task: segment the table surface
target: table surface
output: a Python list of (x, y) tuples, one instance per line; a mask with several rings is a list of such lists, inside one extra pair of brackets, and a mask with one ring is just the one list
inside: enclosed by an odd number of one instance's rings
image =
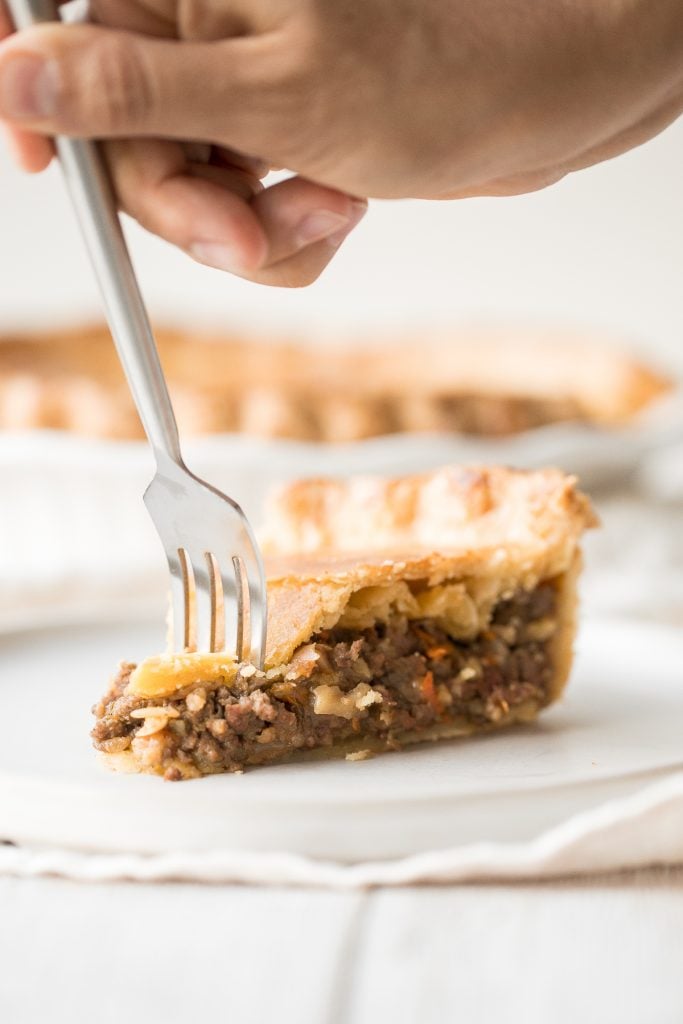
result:
[(354, 892), (194, 885), (80, 884), (58, 879), (23, 881), (0, 877), (0, 1018), (12, 1024), (71, 1024), (75, 1021), (153, 1024), (169, 1021), (220, 1021), (260, 1024), (271, 1017), (286, 1024), (438, 1024), (458, 1018), (471, 1024), (493, 1021), (568, 1024), (589, 1020), (607, 1024), (680, 1024), (683, 1014), (681, 939), (683, 932), (683, 869), (639, 872), (633, 875), (565, 883), (413, 888)]

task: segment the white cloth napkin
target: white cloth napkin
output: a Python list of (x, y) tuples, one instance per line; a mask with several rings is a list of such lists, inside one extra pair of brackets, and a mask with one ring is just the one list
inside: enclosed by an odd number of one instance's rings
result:
[(454, 849), (435, 851), (390, 862), (370, 862), (347, 866), (285, 854), (213, 852), (205, 854), (181, 852), (171, 855), (98, 854), (47, 848), (31, 849), (9, 845), (0, 846), (0, 873), (29, 877), (59, 875), (82, 881), (98, 882), (124, 879), (148, 882), (190, 881), (337, 887), (346, 889), (358, 887), (495, 880), (539, 879), (609, 872), (665, 864), (683, 863), (683, 773), (677, 773), (627, 798), (611, 801), (589, 812), (574, 817), (528, 843), (479, 843)]

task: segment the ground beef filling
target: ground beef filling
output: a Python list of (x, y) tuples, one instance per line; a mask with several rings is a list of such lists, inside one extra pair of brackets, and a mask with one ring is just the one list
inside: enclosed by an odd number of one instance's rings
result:
[(521, 591), (495, 607), (490, 626), (472, 642), (457, 642), (432, 619), (409, 620), (400, 616), (361, 632), (337, 628), (319, 633), (281, 670), (262, 674), (245, 665), (230, 686), (214, 682), (185, 691), (171, 701), (145, 700), (124, 694), (133, 666), (124, 664), (105, 699), (93, 709), (97, 721), (92, 733), (96, 748), (110, 753), (131, 748), (144, 766), (174, 779), (190, 774), (238, 770), (247, 765), (276, 760), (295, 750), (326, 747), (339, 743), (367, 740), (398, 747), (402, 736), (412, 734), (414, 739), (437, 724), (457, 720), (476, 726), (499, 723), (523, 703), (535, 708), (546, 703), (552, 667), (548, 644), (555, 630), (555, 589), (545, 583), (529, 593)]

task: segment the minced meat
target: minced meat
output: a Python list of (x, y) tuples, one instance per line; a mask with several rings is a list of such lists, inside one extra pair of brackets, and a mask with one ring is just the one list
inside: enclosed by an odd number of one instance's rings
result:
[[(555, 590), (550, 583), (529, 592), (521, 591), (495, 607), (490, 626), (471, 642), (456, 641), (432, 619), (409, 620), (400, 616), (361, 632), (338, 628), (318, 633), (280, 673), (257, 673), (250, 667), (227, 686), (215, 681), (193, 688), (170, 701), (146, 700), (124, 693), (134, 665), (123, 665), (106, 698), (93, 709), (97, 719), (92, 735), (97, 748), (112, 752), (133, 747), (137, 754), (144, 748), (144, 764), (175, 780), (183, 775), (178, 766), (186, 766), (189, 774), (240, 770), (243, 766), (282, 759), (296, 750), (316, 748), (367, 738), (386, 746), (399, 746), (402, 735), (410, 734), (413, 740), (439, 723), (459, 719), (478, 727), (498, 723), (514, 708), (528, 701), (538, 707), (546, 703), (552, 667), (548, 642), (554, 630)], [(139, 709), (161, 704), (170, 716), (157, 731), (140, 729), (147, 720)]]

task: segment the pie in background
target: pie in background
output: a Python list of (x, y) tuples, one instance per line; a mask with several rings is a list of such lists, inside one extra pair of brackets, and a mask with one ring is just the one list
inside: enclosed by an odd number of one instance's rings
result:
[(175, 780), (315, 755), (359, 757), (421, 741), (444, 739), (529, 721), (561, 695), (569, 674), (576, 623), (576, 590), (582, 532), (596, 522), (587, 498), (558, 470), (526, 472), (494, 467), (450, 467), (433, 473), (393, 480), (365, 478), (297, 482), (280, 489), (271, 502), (263, 538), (268, 574), (268, 641), (265, 671), (235, 661), (227, 654), (184, 653), (153, 656), (137, 666), (123, 663), (102, 700), (95, 707), (94, 743), (115, 769), (155, 773)]
[[(293, 340), (158, 330), (158, 344), (183, 435), (235, 432), (274, 438), (342, 442), (404, 432), (443, 432), (479, 436), (505, 436), (557, 422), (580, 422), (606, 429), (626, 424), (673, 386), (665, 377), (618, 350), (606, 347), (603, 339), (548, 331), (473, 330), (384, 339), (355, 337), (345, 345), (316, 345)], [(118, 440), (143, 437), (107, 328), (87, 327), (80, 330), (0, 337), (0, 429), (48, 428)]]

